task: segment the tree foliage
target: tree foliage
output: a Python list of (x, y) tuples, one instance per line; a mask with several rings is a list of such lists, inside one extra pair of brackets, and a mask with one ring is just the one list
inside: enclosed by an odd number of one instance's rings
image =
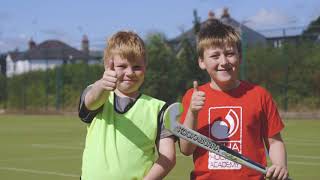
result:
[(147, 94), (158, 98), (167, 101), (173, 101), (176, 95), (177, 86), (175, 86), (175, 75), (174, 71), (176, 71), (171, 67), (176, 67), (176, 63), (174, 54), (170, 46), (169, 46), (165, 37), (159, 33), (155, 34), (149, 36), (147, 40), (147, 61), (148, 63), (146, 76), (145, 81), (143, 88), (143, 92)]
[[(256, 83), (265, 87), (273, 96), (280, 108), (288, 107), (293, 110), (316, 109), (320, 109), (320, 45), (315, 43), (307, 42), (296, 44), (284, 44), (282, 48), (258, 47), (248, 49), (245, 54), (247, 62), (246, 73), (249, 81)], [(0, 76), (0, 104), (10, 110), (43, 111), (57, 110), (75, 111), (78, 103), (81, 92), (87, 85), (92, 83), (99, 79), (103, 73), (104, 69), (102, 65), (70, 64), (46, 71), (35, 71), (20, 75), (7, 78)], [(207, 73), (201, 70), (198, 65), (196, 52), (196, 48), (186, 39), (182, 40), (178, 47), (171, 47), (164, 34), (156, 33), (149, 36), (146, 41), (147, 55), (147, 61), (148, 65), (145, 80), (142, 89), (143, 92), (154, 97), (170, 102), (179, 101), (188, 88), (192, 88), (192, 83), (195, 79), (201, 84), (209, 81)]]
[(303, 35), (319, 36), (320, 34), (320, 15), (318, 18), (313, 21), (308, 25), (307, 29), (303, 31)]
[(297, 44), (292, 44), (286, 43), (282, 48), (271, 48), (259, 47), (250, 49), (247, 54), (248, 64), (248, 72), (249, 81), (254, 82), (263, 86), (271, 92), (281, 108), (285, 109), (287, 105), (292, 109), (310, 108), (314, 109), (320, 106), (319, 91), (320, 90), (317, 81), (320, 81), (318, 71), (320, 63), (320, 55), (319, 46), (320, 45), (308, 42)]

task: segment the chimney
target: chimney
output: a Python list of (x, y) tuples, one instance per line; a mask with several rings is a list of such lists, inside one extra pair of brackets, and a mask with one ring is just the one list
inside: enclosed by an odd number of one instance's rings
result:
[(32, 38), (31, 38), (28, 43), (29, 49), (30, 50), (35, 48), (36, 47), (36, 43), (34, 42)]
[(89, 53), (89, 41), (87, 35), (83, 35), (82, 42), (82, 49), (81, 49), (84, 53), (88, 55)]
[(224, 8), (223, 10), (223, 14), (222, 14), (221, 18), (230, 18), (230, 14), (229, 13), (228, 8)]
[(215, 15), (213, 11), (210, 10), (208, 13), (208, 19), (215, 19)]

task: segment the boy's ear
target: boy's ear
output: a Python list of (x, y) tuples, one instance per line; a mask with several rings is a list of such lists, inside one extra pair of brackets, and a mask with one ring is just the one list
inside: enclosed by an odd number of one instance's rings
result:
[(203, 70), (205, 70), (205, 66), (204, 61), (200, 56), (198, 59), (198, 63), (199, 67)]

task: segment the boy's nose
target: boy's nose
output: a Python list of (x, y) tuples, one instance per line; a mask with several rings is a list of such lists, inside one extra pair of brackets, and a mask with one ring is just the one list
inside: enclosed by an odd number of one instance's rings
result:
[(130, 75), (135, 73), (134, 72), (132, 68), (128, 68), (126, 72), (126, 74)]
[(221, 64), (224, 65), (228, 63), (228, 60), (226, 56), (225, 55), (221, 55)]

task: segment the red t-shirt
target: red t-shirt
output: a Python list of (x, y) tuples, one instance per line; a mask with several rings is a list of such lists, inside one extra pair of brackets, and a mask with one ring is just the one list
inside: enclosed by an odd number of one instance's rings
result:
[[(282, 130), (284, 126), (271, 95), (264, 89), (259, 86), (246, 82), (242, 81), (238, 87), (227, 92), (219, 91), (212, 89), (208, 83), (198, 87), (199, 91), (205, 92), (206, 99), (203, 108), (199, 111), (198, 118), (198, 132), (217, 141), (234, 150), (254, 161), (266, 166), (267, 164), (265, 142), (268, 149), (267, 138), (274, 136)], [(193, 154), (193, 159), (195, 168), (192, 174), (192, 179), (201, 180), (231, 179), (242, 180), (257, 180), (264, 179), (261, 173), (239, 164), (233, 162), (199, 147), (198, 146)], [(185, 110), (182, 115), (181, 120), (183, 122), (185, 118), (190, 102), (193, 91), (193, 89), (189, 89), (183, 98), (182, 102)]]

